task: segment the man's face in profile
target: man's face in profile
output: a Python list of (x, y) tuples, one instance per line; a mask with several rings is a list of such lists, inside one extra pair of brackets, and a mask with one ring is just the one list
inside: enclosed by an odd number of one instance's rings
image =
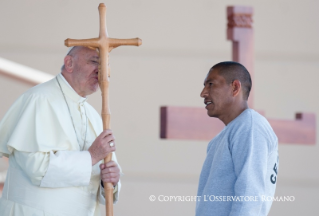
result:
[(211, 117), (217, 117), (217, 118), (221, 115), (227, 114), (227, 109), (231, 104), (232, 99), (231, 88), (232, 85), (227, 83), (224, 77), (219, 75), (218, 70), (219, 69), (214, 68), (212, 69), (211, 69), (206, 78), (204, 81), (204, 87), (200, 95), (204, 100), (205, 105), (206, 103), (207, 114)]

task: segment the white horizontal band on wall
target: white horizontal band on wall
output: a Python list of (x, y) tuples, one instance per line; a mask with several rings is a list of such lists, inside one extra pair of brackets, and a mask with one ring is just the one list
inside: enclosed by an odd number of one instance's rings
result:
[(47, 81), (53, 78), (54, 76), (50, 74), (31, 68), (2, 58), (0, 58), (0, 74), (2, 74), (10, 77), (16, 80), (20, 80), (20, 81), (34, 85), (36, 85)]

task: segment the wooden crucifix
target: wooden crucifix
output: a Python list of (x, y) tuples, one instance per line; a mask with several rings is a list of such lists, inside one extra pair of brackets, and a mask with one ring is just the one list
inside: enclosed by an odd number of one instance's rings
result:
[[(160, 119), (161, 123), (160, 128), (160, 137), (163, 139), (176, 139), (199, 140), (210, 140), (215, 136), (223, 129), (224, 125), (219, 119), (208, 117), (205, 108), (187, 107), (179, 107), (165, 106), (160, 108)], [(231, 7), (227, 7), (227, 17), (228, 21), (227, 28), (227, 39), (232, 40), (232, 60), (244, 65), (250, 73), (252, 80), (254, 80), (254, 66), (253, 68), (254, 57), (252, 19), (253, 11), (252, 7), (233, 6)], [(296, 120), (271, 119), (267, 119), (278, 137), (280, 143), (316, 144), (316, 121), (315, 114), (311, 113), (296, 113)], [(254, 92), (254, 82), (250, 94), (248, 102), (250, 108), (253, 108)], [(264, 114), (261, 110), (257, 112)]]
[[(119, 46), (124, 45), (133, 45), (138, 46), (142, 44), (142, 40), (138, 38), (130, 39), (119, 39), (109, 38), (107, 33), (106, 22), (106, 6), (102, 3), (100, 3), (98, 8), (100, 17), (100, 30), (98, 38), (86, 39), (79, 40), (73, 39), (66, 39), (64, 44), (68, 47), (75, 46), (84, 46), (100, 50), (99, 51), (99, 69), (98, 78), (99, 84), (102, 94), (102, 112), (101, 114), (103, 122), (103, 130), (110, 129), (110, 119), (111, 115), (108, 97), (109, 92), (110, 72), (108, 61), (109, 53), (113, 49)], [(113, 187), (112, 183), (108, 183), (104, 182), (104, 186), (106, 205), (106, 216), (113, 216)], [(109, 162), (112, 158), (112, 154), (109, 154), (104, 160), (105, 163)]]

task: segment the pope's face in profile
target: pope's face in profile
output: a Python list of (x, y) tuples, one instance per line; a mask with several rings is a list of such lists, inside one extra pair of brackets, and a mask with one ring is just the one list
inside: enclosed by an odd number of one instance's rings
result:
[(93, 93), (98, 90), (98, 76), (99, 56), (97, 52), (98, 51), (88, 48), (84, 47), (80, 47), (82, 48), (77, 49), (73, 59), (74, 64), (73, 73), (74, 78), (73, 81), (79, 94), (84, 97)]
[(97, 91), (99, 86), (98, 81), (99, 56), (97, 51), (94, 49), (78, 46), (80, 47), (74, 47), (68, 54), (64, 59), (64, 66), (62, 69), (62, 73), (68, 82), (72, 87), (80, 96), (85, 97)]

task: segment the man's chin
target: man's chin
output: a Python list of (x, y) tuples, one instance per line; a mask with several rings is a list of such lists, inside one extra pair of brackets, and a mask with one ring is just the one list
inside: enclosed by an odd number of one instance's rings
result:
[(210, 110), (207, 110), (207, 115), (210, 117), (217, 117), (217, 115), (214, 111)]

